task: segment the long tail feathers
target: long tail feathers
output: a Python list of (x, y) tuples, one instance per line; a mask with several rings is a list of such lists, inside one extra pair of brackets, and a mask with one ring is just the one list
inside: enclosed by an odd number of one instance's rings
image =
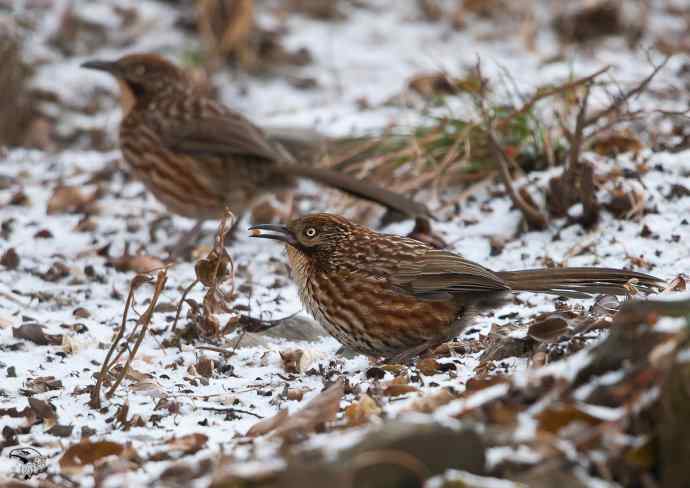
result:
[(295, 165), (282, 165), (280, 169), (296, 176), (305, 177), (332, 186), (355, 196), (378, 203), (412, 217), (418, 217), (433, 218), (427, 207), (404, 196), (350, 176), (346, 174), (324, 168), (318, 168), (295, 164)]
[(635, 289), (647, 293), (663, 288), (664, 283), (661, 279), (642, 273), (609, 268), (557, 268), (524, 270), (495, 273), (506, 282), (513, 291), (522, 291), (554, 294), (574, 298), (588, 298), (596, 294), (625, 295), (630, 294)]

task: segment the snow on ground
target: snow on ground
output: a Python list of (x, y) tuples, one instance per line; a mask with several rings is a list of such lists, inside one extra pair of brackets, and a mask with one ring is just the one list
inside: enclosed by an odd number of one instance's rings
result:
[[(241, 441), (251, 425), (285, 407), (292, 413), (321, 392), (324, 382), (318, 366), (337, 371), (362, 392), (375, 385), (365, 375), (371, 364), (363, 355), (350, 358), (335, 355), (340, 345), (328, 336), (309, 343), (270, 338), (257, 347), (239, 347), (225, 371), (205, 379), (189, 369), (203, 355), (218, 358), (218, 354), (184, 344), (181, 349), (160, 347), (175, 311), (168, 306), (154, 315), (152, 328), (131, 367), (149, 378), (149, 388), (139, 392), (123, 386), (99, 413), (88, 407), (89, 394), (79, 392), (93, 383), (120, 319), (133, 273), (116, 271), (97, 251), (108, 244), (111, 257), (123, 254), (126, 241), (131, 252), (164, 257), (164, 248), (192, 223), (177, 217), (152, 241), (148, 227), (166, 212), (140, 186), (118, 173), (106, 185), (92, 232), (75, 231), (81, 216), (70, 214), (45, 215), (48, 202), (59, 184), (78, 186), (87, 193), (97, 189), (89, 181), (93, 173), (116, 163), (118, 151), (94, 152), (82, 147), (56, 154), (18, 149), (7, 150), (1, 157), (0, 175), (12, 182), (0, 190), (0, 221), (7, 232), (0, 242), (0, 253), (14, 247), (19, 257), (18, 268), (0, 270), (0, 409), (27, 407), (27, 399), (20, 391), (30, 378), (52, 376), (62, 381), (62, 388), (33, 396), (53, 403), (59, 424), (74, 426), (71, 435), (61, 439), (45, 432), (40, 423), (19, 437), (20, 444), (40, 446), (54, 472), (63, 449), (81, 438), (83, 429), (93, 429), (95, 437), (131, 444), (142, 457), (165, 448), (167, 439), (201, 432), (209, 437), (208, 446), (194, 455), (198, 460), (222, 449), (238, 459), (277, 463), (277, 441), (260, 438), (250, 445)], [(415, 2), (379, 1), (375, 10), (351, 8), (349, 21), (325, 23), (294, 15), (285, 20), (288, 47), (308, 46), (316, 61), (303, 72), (318, 79), (319, 88), (305, 92), (277, 79), (264, 80), (220, 74), (216, 77), (224, 100), (263, 124), (311, 126), (333, 135), (379, 129), (393, 122), (404, 127), (419, 122), (415, 110), (379, 105), (402, 90), (411, 75), (441, 68), (458, 74), (481, 58), (488, 76), (510, 71), (520, 89), (529, 90), (549, 80), (561, 80), (573, 73), (585, 74), (612, 62), (616, 80), (637, 80), (649, 72), (644, 53), (618, 49), (623, 41), (614, 39), (593, 58), (586, 54), (544, 66), (541, 61), (551, 56), (552, 39), (539, 37), (536, 52), (529, 52), (514, 38), (479, 40), (469, 30), (461, 31), (417, 20)], [(601, 224), (592, 233), (558, 219), (544, 232), (530, 232), (514, 237), (521, 216), (505, 196), (495, 196), (496, 185), (478, 192), (451, 221), (440, 222), (435, 230), (458, 252), (495, 270), (539, 267), (548, 259), (560, 264), (629, 267), (647, 263), (642, 270), (669, 280), (690, 269), (690, 249), (687, 238), (690, 197), (667, 198), (673, 183), (690, 188), (690, 151), (673, 154), (645, 152), (612, 160), (588, 153), (601, 175), (617, 167), (638, 171), (649, 212), (634, 221), (619, 220), (604, 212)], [(280, 318), (301, 310), (295, 290), (287, 278), (284, 252), (276, 243), (249, 239), (244, 220), (229, 250), (239, 270), (235, 287), (251, 286), (251, 295), (240, 291), (235, 304), (262, 318)], [(62, 103), (79, 106), (81, 96), (98, 88), (113, 91), (116, 86), (101, 75), (76, 68), (85, 59), (116, 56), (123, 53), (108, 45), (87, 55), (65, 59), (36, 39), (29, 52), (52, 60), (38, 69), (36, 85), (57, 88)], [(170, 8), (151, 1), (129, 3), (141, 6), (147, 28), (134, 49), (155, 49), (175, 57), (188, 49), (190, 41), (173, 29)], [(450, 386), (460, 391), (478, 363), (478, 354), (463, 354), (441, 360), (454, 363), (457, 369), (420, 378), (419, 392), (393, 398), (383, 405), (383, 417), (398, 417), (418, 397)], [(520, 299), (489, 316), (480, 316), (468, 339), (488, 333), (493, 323), (518, 325), (510, 333), (524, 337), (526, 322), (538, 312), (554, 310), (553, 298), (521, 294)], [(169, 268), (169, 280), (159, 303), (176, 306), (183, 289), (195, 279), (193, 263), (181, 263)], [(115, 106), (91, 115), (65, 115), (63, 131), (87, 126), (106, 127), (113, 141), (119, 116)], [(68, 346), (41, 346), (13, 337), (13, 328), (28, 323), (40, 323), (48, 332), (71, 338)], [(296, 348), (316, 356), (307, 373), (285, 375), (279, 352)], [(171, 461), (162, 461), (121, 475), (120, 484), (137, 487), (157, 478)], [(365, 428), (349, 432), (315, 435), (308, 443), (338, 448), (356, 442)], [(139, 415), (157, 427), (117, 428), (112, 416), (123, 403), (129, 403), (129, 415)], [(119, 1), (89, 6), (84, 15), (97, 22)], [(152, 289), (145, 286), (138, 291), (132, 318), (143, 311)], [(303, 400), (286, 400), (280, 395), (286, 385), (305, 390)], [(437, 421), (464, 408), (461, 399), (434, 413)], [(507, 240), (502, 254), (490, 256), (490, 238), (494, 235)], [(553, 173), (530, 174), (531, 189), (540, 189)], [(57, 264), (67, 269), (65, 277), (47, 282), (46, 273)], [(518, 376), (526, 370), (526, 361), (503, 361)], [(231, 419), (206, 407), (243, 409)], [(7, 204), (20, 188), (29, 200), (23, 205)], [(398, 233), (408, 232), (411, 224), (403, 221), (383, 230)], [(172, 412), (155, 408), (164, 397), (178, 404)], [(24, 419), (2, 417), (1, 426), (18, 427)], [(357, 106), (363, 96), (376, 108), (363, 112)], [(77, 480), (87, 486), (94, 482), (87, 469)], [(662, 73), (656, 84), (674, 84), (672, 76)], [(328, 203), (319, 198), (310, 205), (322, 211)], [(52, 29), (55, 18), (45, 16), (43, 29)], [(1, 457), (0, 472), (11, 467), (11, 460)], [(189, 295), (200, 302), (204, 291), (200, 287)], [(77, 308), (86, 308), (89, 316), (74, 316)], [(680, 61), (673, 60), (666, 71), (672, 74)], [(563, 361), (550, 367), (579, 367)], [(343, 406), (355, 398), (347, 393)], [(453, 110), (469, 109), (458, 102)], [(640, 233), (646, 225), (652, 235)], [(228, 336), (231, 345), (238, 333)]]

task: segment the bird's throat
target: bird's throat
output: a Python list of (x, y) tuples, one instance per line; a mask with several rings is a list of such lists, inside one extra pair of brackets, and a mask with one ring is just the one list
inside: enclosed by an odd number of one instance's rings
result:
[(123, 80), (117, 80), (120, 88), (120, 103), (122, 111), (123, 118), (127, 116), (131, 111), (134, 107), (136, 103), (136, 98), (134, 93), (129, 83)]

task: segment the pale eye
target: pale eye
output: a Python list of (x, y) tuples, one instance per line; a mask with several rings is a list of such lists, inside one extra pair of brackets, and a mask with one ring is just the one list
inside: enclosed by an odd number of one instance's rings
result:
[(138, 65), (137, 67), (136, 65), (134, 72), (136, 76), (141, 77), (145, 75), (146, 73), (146, 67), (143, 65)]
[(315, 228), (311, 227), (310, 227), (306, 229), (304, 233), (306, 237), (311, 238), (315, 237), (317, 233), (317, 231)]

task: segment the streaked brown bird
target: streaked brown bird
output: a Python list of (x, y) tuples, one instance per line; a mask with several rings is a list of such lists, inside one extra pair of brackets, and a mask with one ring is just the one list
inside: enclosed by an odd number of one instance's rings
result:
[(428, 217), (427, 207), (403, 196), (335, 171), (298, 164), (283, 147), (270, 141), (262, 131), (245, 117), (201, 93), (185, 72), (156, 54), (132, 54), (113, 61), (92, 61), (84, 63), (81, 67), (104, 71), (115, 77), (119, 81), (124, 116), (120, 126), (120, 145), (124, 158), (134, 175), (143, 182), (149, 191), (173, 213), (201, 221), (221, 217), (227, 206), (239, 217), (262, 195), (291, 187), (297, 177), (304, 177), (380, 204), (412, 217)]
[(610, 268), (559, 268), (496, 272), (451, 252), (435, 249), (419, 241), (401, 236), (381, 234), (336, 215), (320, 213), (308, 215), (290, 222), (287, 226), (266, 224), (251, 226), (252, 236), (279, 240), (285, 243), (293, 278), (298, 287), (301, 300), (306, 308), (327, 331), (348, 348), (367, 355), (391, 358), (406, 358), (457, 336), (479, 311), (498, 306), (513, 292), (546, 293), (575, 298), (587, 298), (594, 294), (627, 295), (632, 286), (646, 293), (662, 287), (663, 281), (647, 274)]

